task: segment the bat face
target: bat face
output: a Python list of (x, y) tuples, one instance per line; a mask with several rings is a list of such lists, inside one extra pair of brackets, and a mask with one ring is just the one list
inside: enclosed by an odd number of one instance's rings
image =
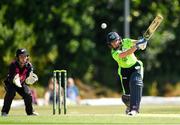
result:
[(164, 18), (160, 15), (157, 15), (150, 25), (146, 31), (143, 35), (143, 37), (147, 40), (149, 40), (155, 31), (159, 26), (161, 23), (163, 19)]

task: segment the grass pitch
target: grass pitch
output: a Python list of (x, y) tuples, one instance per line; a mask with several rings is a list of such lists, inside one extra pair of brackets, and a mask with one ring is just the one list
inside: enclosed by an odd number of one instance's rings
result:
[(69, 106), (68, 109), (67, 115), (52, 115), (52, 106), (35, 106), (36, 111), (41, 115), (37, 116), (26, 116), (24, 109), (24, 107), (14, 108), (11, 109), (8, 117), (0, 117), (0, 125), (3, 124), (16, 124), (20, 125), (24, 124), (39, 125), (37, 124), (46, 125), (52, 125), (56, 124), (63, 125), (152, 125), (156, 124), (161, 125), (179, 125), (180, 123), (180, 106), (178, 105), (142, 105), (141, 108), (141, 113), (134, 117), (125, 115), (124, 113), (125, 107), (123, 106)]

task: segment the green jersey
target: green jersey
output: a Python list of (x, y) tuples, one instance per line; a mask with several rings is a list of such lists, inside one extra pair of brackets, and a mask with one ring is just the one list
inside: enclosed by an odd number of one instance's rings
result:
[(123, 58), (120, 57), (119, 54), (129, 49), (134, 46), (134, 44), (131, 39), (125, 38), (127, 39), (123, 39), (122, 41), (122, 45), (121, 48), (116, 50), (112, 49), (111, 52), (113, 59), (118, 63), (119, 69), (119, 75), (120, 73), (120, 68), (129, 68), (134, 65), (137, 61), (137, 59), (135, 55), (134, 54), (134, 53), (131, 54)]

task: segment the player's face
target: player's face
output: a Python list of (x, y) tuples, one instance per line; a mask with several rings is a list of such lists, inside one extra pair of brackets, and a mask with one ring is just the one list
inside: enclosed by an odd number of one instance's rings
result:
[(28, 60), (28, 56), (23, 54), (20, 54), (19, 57), (19, 61), (21, 65), (24, 65)]
[(121, 43), (122, 42), (118, 39), (119, 40), (113, 40), (115, 41), (111, 42), (111, 46), (115, 49), (119, 47)]

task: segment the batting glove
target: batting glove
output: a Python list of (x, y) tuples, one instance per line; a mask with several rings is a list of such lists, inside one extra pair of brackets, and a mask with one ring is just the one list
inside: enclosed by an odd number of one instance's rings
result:
[(140, 50), (145, 50), (145, 49), (147, 45), (147, 41), (143, 38), (139, 40), (138, 40), (136, 44), (136, 48), (139, 50), (142, 49)]

